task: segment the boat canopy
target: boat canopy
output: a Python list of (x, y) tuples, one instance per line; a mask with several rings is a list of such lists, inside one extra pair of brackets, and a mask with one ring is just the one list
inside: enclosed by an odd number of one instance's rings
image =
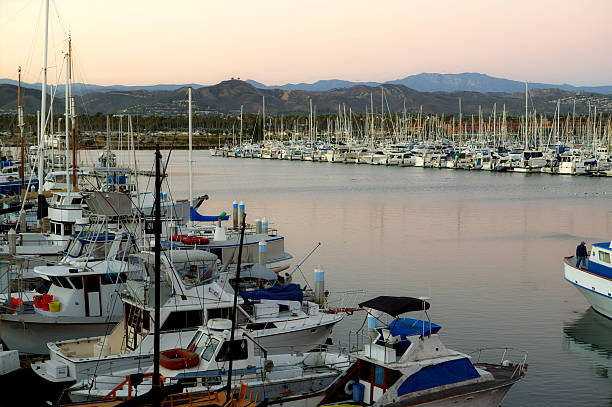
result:
[(365, 308), (369, 308), (386, 313), (387, 314), (396, 317), (404, 313), (418, 311), (426, 310), (430, 308), (430, 304), (423, 300), (411, 297), (387, 296), (380, 296), (359, 304), (360, 307)]
[(390, 332), (394, 337), (399, 335), (401, 339), (405, 339), (409, 336), (419, 335), (428, 336), (431, 334), (436, 334), (442, 327), (438, 325), (427, 321), (409, 318), (395, 318), (389, 325)]
[(279, 300), (298, 301), (301, 303), (303, 300), (303, 293), (298, 284), (293, 283), (282, 286), (277, 286), (263, 289), (248, 291), (240, 291), (239, 294), (246, 302), (251, 302), (259, 300)]
[[(220, 220), (219, 219), (220, 216), (208, 216), (202, 215), (196, 211), (196, 209), (192, 207), (190, 207), (190, 219), (191, 221), (202, 222), (207, 222)], [(230, 216), (226, 215), (225, 216), (221, 216), (221, 220), (228, 220)]]

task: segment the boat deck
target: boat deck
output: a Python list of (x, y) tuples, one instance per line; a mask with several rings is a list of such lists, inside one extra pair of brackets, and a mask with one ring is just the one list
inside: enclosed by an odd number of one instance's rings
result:
[(476, 363), (474, 367), (486, 370), (494, 376), (494, 380), (450, 388), (436, 392), (432, 394), (426, 394), (411, 398), (402, 399), (398, 404), (404, 405), (416, 405), (442, 399), (457, 397), (463, 397), (486, 391), (508, 387), (518, 381), (524, 376), (524, 371), (521, 375), (518, 365), (506, 366), (482, 363)]

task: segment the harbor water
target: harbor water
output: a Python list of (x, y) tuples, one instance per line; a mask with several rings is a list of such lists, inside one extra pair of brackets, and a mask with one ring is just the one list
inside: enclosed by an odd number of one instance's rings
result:
[[(503, 406), (600, 406), (612, 404), (612, 380), (607, 372), (612, 368), (612, 322), (594, 313), (580, 293), (563, 279), (563, 257), (573, 255), (579, 241), (596, 242), (611, 239), (612, 188), (609, 179), (423, 168), (411, 168), (211, 157), (208, 151), (194, 151), (194, 195), (208, 194), (211, 198), (200, 207), (200, 213), (212, 215), (231, 210), (232, 200), (245, 201), (248, 223), (263, 216), (286, 237), (285, 249), (294, 255), (294, 265), (318, 242), (323, 243), (300, 269), (313, 285), (313, 269), (321, 263), (325, 271), (326, 288), (332, 292), (365, 289), (369, 298), (378, 295), (431, 296), (430, 318), (443, 327), (440, 333), (447, 346), (467, 353), (482, 348), (511, 347), (527, 351), (529, 367), (526, 379), (512, 388)], [(174, 199), (188, 197), (187, 151), (172, 151), (168, 167), (168, 182)], [(361, 327), (365, 317), (363, 313), (347, 317), (334, 332), (334, 343), (347, 344), (349, 330)], [(151, 170), (152, 152), (138, 151), (140, 169)], [(299, 270), (293, 277), (303, 285)]]

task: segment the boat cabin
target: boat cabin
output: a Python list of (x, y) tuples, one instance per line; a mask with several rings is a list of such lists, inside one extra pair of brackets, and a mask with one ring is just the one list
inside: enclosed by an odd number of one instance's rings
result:
[(474, 366), (467, 355), (446, 348), (439, 338), (438, 333), (441, 327), (426, 320), (398, 317), (404, 312), (421, 310), (424, 314), (429, 304), (423, 300), (412, 298), (382, 296), (360, 304), (369, 314), (382, 316), (383, 312), (396, 317), (389, 323), (379, 327), (379, 317), (368, 318), (369, 334), (366, 338), (373, 338), (355, 355), (357, 359), (347, 371), (332, 385), (320, 405), (351, 403), (368, 406), (373, 405), (386, 405), (405, 402), (414, 398), (455, 387), (492, 379), (491, 374)]
[(603, 242), (601, 243), (593, 243), (588, 263), (588, 271), (600, 275), (609, 279), (612, 279), (612, 243), (608, 242)]

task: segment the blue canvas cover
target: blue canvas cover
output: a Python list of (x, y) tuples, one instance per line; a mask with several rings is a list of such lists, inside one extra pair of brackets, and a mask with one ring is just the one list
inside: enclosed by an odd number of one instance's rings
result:
[(286, 284), (288, 285), (271, 287), (266, 289), (262, 289), (249, 291), (240, 291), (239, 294), (246, 302), (251, 302), (264, 299), (269, 300), (281, 300), (298, 301), (301, 303), (303, 300), (303, 293), (298, 284)]
[(439, 325), (421, 320), (409, 318), (395, 318), (389, 326), (392, 335), (396, 336), (400, 335), (402, 339), (406, 339), (407, 336), (419, 335), (423, 335), (423, 327), (424, 329), (424, 336), (427, 336), (431, 334), (436, 334), (442, 328)]
[(435, 365), (426, 367), (407, 378), (398, 388), (398, 395), (400, 396), (427, 389), (468, 380), (478, 378), (479, 374), (468, 358), (462, 358)]
[[(219, 216), (208, 216), (202, 215), (196, 211), (193, 207), (190, 207), (190, 220), (193, 221), (200, 222), (204, 222), (217, 221), (219, 218)], [(222, 216), (221, 220), (227, 220), (229, 219), (229, 215), (227, 215), (223, 217)]]

